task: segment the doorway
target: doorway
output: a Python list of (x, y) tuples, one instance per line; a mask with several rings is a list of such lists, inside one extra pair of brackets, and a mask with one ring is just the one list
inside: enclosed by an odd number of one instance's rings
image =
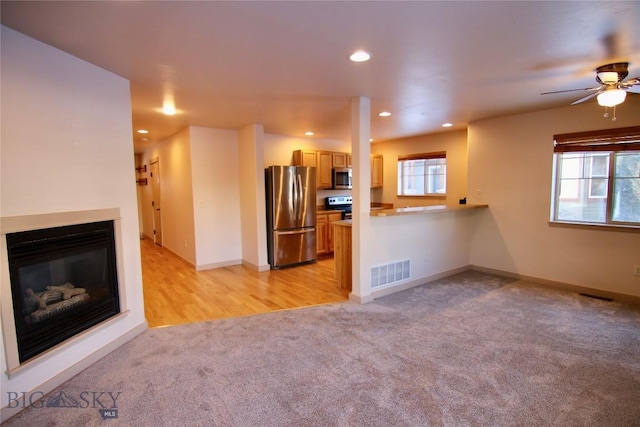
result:
[(152, 190), (152, 201), (151, 201), (153, 213), (153, 235), (154, 243), (159, 246), (162, 246), (162, 232), (161, 209), (160, 173), (159, 158), (157, 157), (150, 160), (150, 174)]

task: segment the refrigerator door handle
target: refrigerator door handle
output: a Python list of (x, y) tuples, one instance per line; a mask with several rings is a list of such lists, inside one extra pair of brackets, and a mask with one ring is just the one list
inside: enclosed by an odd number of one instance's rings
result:
[(297, 176), (298, 186), (298, 218), (300, 226), (302, 226), (301, 222), (302, 220), (302, 213), (303, 209), (302, 205), (305, 201), (304, 199), (302, 179), (300, 174), (298, 172)]
[(303, 229), (290, 231), (278, 231), (277, 234), (280, 235), (291, 235), (298, 234), (315, 232), (315, 228), (307, 228)]

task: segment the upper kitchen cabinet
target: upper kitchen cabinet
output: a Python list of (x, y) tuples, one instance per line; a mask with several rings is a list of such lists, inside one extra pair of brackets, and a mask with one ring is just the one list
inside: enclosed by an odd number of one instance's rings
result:
[(383, 188), (383, 156), (380, 154), (371, 154), (371, 188)]
[(332, 152), (318, 151), (316, 156), (317, 178), (317, 188), (326, 189), (332, 189)]
[(316, 167), (316, 187), (319, 189), (332, 189), (332, 180), (331, 176), (332, 172), (332, 165), (333, 159), (332, 152), (309, 150), (297, 150), (293, 152), (293, 165), (298, 166), (303, 166)]
[(344, 168), (349, 167), (347, 159), (348, 155), (347, 153), (341, 153), (336, 152), (332, 153), (332, 163), (334, 168)]
[(297, 150), (293, 152), (293, 166), (301, 166), (316, 167), (316, 150)]
[[(316, 167), (317, 178), (316, 179), (318, 189), (332, 189), (332, 168), (352, 168), (352, 153), (309, 150), (297, 150), (293, 152), (293, 165), (298, 166), (307, 166)], [(383, 188), (383, 154), (371, 154), (370, 158), (371, 172), (371, 188)]]

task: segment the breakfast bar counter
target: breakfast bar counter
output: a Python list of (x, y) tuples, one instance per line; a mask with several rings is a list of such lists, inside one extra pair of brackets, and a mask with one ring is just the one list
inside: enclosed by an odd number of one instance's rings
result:
[(427, 214), (445, 212), (460, 211), (487, 208), (488, 204), (477, 204), (473, 205), (469, 204), (461, 204), (452, 206), (442, 205), (424, 206), (389, 209), (385, 209), (373, 210), (370, 212), (370, 216), (379, 217), (404, 215)]

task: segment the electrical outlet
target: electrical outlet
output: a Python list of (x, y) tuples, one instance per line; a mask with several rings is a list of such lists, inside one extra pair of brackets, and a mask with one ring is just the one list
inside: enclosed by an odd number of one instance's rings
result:
[(635, 265), (634, 270), (634, 275), (636, 276), (640, 276), (640, 265)]
[(476, 191), (476, 197), (479, 201), (480, 200), (483, 198), (483, 190), (479, 189), (477, 190)]

